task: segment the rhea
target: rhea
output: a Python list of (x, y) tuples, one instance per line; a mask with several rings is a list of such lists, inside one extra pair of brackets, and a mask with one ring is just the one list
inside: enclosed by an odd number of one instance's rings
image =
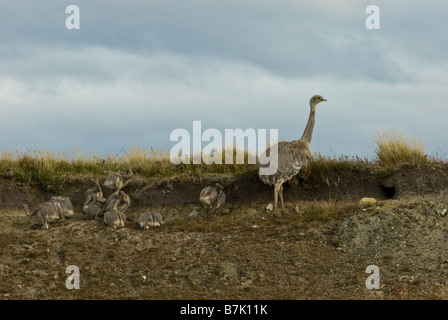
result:
[(52, 196), (50, 202), (59, 205), (63, 213), (64, 217), (73, 217), (74, 215), (74, 213), (73, 206), (69, 197), (63, 196)]
[(86, 200), (88, 201), (91, 196), (94, 195), (98, 198), (102, 198), (103, 196), (103, 192), (101, 186), (100, 186), (98, 177), (95, 177), (92, 179), (95, 184), (95, 187), (93, 187), (87, 190), (85, 194), (86, 196)]
[(87, 199), (83, 205), (82, 211), (87, 214), (92, 221), (102, 214), (107, 200), (103, 196), (103, 192), (101, 186), (100, 186), (98, 177), (95, 177), (92, 179), (96, 186), (87, 190), (85, 194)]
[(113, 211), (107, 211), (104, 215), (104, 223), (106, 226), (110, 226), (114, 228), (114, 229), (122, 227), (126, 226), (125, 225), (126, 218), (125, 214), (120, 211), (116, 210), (111, 210)]
[(105, 187), (114, 191), (119, 191), (123, 188), (128, 185), (133, 174), (132, 170), (129, 168), (127, 168), (126, 173), (114, 172), (110, 173), (103, 184)]
[(84, 212), (88, 215), (91, 220), (95, 220), (96, 218), (102, 214), (105, 205), (106, 199), (102, 197), (103, 198), (98, 198), (96, 194), (91, 194), (83, 206), (83, 212)]
[(28, 206), (25, 204), (22, 206), (27, 216), (36, 216), (40, 224), (33, 224), (31, 228), (40, 228), (49, 229), (49, 223), (61, 220), (61, 221), (65, 221), (65, 219), (62, 208), (58, 203), (48, 202), (44, 202), (34, 207), (34, 209), (30, 213)]
[(130, 197), (123, 191), (116, 191), (113, 193), (107, 198), (105, 211), (118, 210), (124, 213), (129, 206), (130, 204)]
[[(310, 144), (312, 137), (315, 121), (316, 106), (321, 102), (328, 101), (319, 95), (315, 95), (310, 100), (310, 112), (307, 124), (300, 140), (286, 141), (279, 142), (277, 145), (278, 159), (278, 170), (273, 174), (264, 175), (259, 172), (259, 177), (264, 183), (274, 187), (274, 209), (273, 213), (275, 217), (280, 218), (282, 215), (277, 208), (278, 198), (280, 198), (282, 213), (286, 212), (285, 211), (283, 199), (283, 183), (290, 180), (293, 177), (298, 174), (301, 168), (307, 165), (311, 158)], [(270, 157), (270, 152), (272, 147), (268, 147), (262, 155), (261, 158), (265, 158)], [(259, 169), (269, 166), (268, 164), (260, 162), (259, 165)]]
[(205, 207), (207, 210), (207, 218), (209, 213), (209, 212), (212, 208), (215, 213), (220, 207), (221, 209), (224, 205), (226, 196), (223, 190), (223, 186), (216, 182), (215, 186), (208, 186), (203, 189), (200, 194), (199, 198), (201, 202)]
[(149, 227), (157, 227), (164, 223), (163, 218), (161, 214), (157, 212), (148, 212), (146, 213), (142, 213), (137, 220), (137, 224), (143, 229), (149, 229)]

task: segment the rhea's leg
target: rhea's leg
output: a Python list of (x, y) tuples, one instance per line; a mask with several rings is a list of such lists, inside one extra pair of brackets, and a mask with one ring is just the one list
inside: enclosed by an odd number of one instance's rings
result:
[(278, 195), (279, 195), (282, 184), (280, 183), (281, 184), (276, 184), (274, 190), (274, 209), (273, 213), (275, 217), (280, 218), (282, 215), (279, 211), (277, 207), (278, 203)]
[(274, 187), (274, 210), (276, 210), (277, 209), (278, 195), (277, 189), (278, 188)]
[(279, 193), (280, 194), (280, 198), (282, 210), (283, 213), (285, 213), (285, 211), (283, 199), (283, 185), (281, 185)]

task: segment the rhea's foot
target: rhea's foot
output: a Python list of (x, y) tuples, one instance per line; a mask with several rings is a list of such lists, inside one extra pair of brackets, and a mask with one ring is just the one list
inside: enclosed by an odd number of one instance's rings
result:
[(274, 209), (273, 212), (274, 217), (279, 218), (283, 217), (282, 216), (282, 212), (278, 209)]

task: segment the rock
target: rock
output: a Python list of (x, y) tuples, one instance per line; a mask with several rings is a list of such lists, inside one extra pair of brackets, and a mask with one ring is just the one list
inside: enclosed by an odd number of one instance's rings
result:
[(246, 212), (247, 212), (248, 215), (253, 215), (257, 213), (257, 210), (253, 208), (248, 208)]
[(297, 214), (301, 213), (300, 212), (300, 209), (298, 205), (296, 205), (294, 209)]
[(383, 291), (379, 290), (377, 290), (373, 292), (374, 295), (380, 299), (383, 299), (384, 298), (384, 294)]
[(199, 213), (198, 208), (195, 207), (191, 212), (188, 217), (188, 219), (194, 219), (199, 217)]
[(442, 210), (440, 214), (441, 216), (445, 216), (445, 215), (447, 211), (446, 207), (445, 209)]
[(272, 211), (273, 209), (273, 205), (274, 204), (270, 203), (265, 207), (267, 208), (265, 208), (268, 213)]
[(376, 204), (377, 204), (377, 200), (373, 198), (365, 197), (361, 199), (359, 203), (360, 208), (364, 209), (372, 206)]

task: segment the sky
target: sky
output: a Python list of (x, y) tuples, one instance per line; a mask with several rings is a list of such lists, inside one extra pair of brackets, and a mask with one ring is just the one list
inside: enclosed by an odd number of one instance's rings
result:
[[(376, 133), (392, 128), (411, 138), (422, 139), (429, 154), (447, 154), (448, 80), (448, 3), (440, 1), (286, 0), (192, 0), (68, 1), (0, 0), (0, 151), (40, 149), (70, 153), (74, 151), (116, 154), (137, 145), (143, 148), (170, 149), (178, 142), (169, 141), (172, 130), (183, 128), (192, 133), (193, 121), (201, 121), (202, 129), (277, 129), (280, 140), (295, 140), (301, 137), (309, 115), (309, 99), (317, 93), (328, 100), (318, 105), (311, 150), (327, 155), (374, 157)], [(379, 29), (368, 29), (366, 8), (373, 4), (379, 8)], [(79, 29), (67, 29), (66, 20), (72, 16), (65, 9), (72, 4), (79, 8)]]

